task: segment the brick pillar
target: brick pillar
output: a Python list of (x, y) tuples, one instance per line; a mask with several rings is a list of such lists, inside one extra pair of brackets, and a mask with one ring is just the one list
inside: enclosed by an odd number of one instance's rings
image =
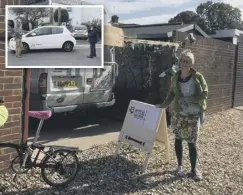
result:
[[(5, 37), (4, 35), (5, 31), (5, 5), (19, 5), (20, 0), (0, 0), (1, 3), (0, 8), (0, 97), (5, 101), (5, 105), (9, 111), (9, 116), (8, 120), (3, 127), (0, 127), (0, 142), (8, 142), (19, 143), (21, 138), (22, 130), (21, 131), (22, 109), (22, 96), (23, 74), (23, 69), (5, 69), (5, 47), (4, 43)], [(0, 148), (0, 172), (8, 168), (10, 162), (13, 158), (15, 154), (14, 151), (7, 148)]]

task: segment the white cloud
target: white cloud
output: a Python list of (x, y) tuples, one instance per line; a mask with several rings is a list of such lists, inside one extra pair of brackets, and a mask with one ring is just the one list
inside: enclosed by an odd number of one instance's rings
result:
[(142, 24), (140, 25), (144, 24), (148, 24), (163, 23), (167, 23), (170, 18), (174, 17), (174, 14), (165, 14), (167, 15), (162, 15), (152, 16), (137, 18), (133, 18), (125, 20), (122, 20), (119, 22), (124, 23), (131, 23)]
[(186, 8), (188, 9), (179, 10), (178, 12), (169, 14), (163, 14), (154, 16), (150, 16), (137, 18), (133, 18), (125, 20), (120, 20), (121, 23), (129, 23), (144, 24), (148, 24), (163, 23), (167, 23), (169, 19), (170, 19), (175, 16), (182, 11), (186, 11), (184, 10), (191, 11), (195, 11), (195, 8)]
[(241, 0), (223, 0), (224, 3), (226, 3), (230, 4), (235, 7), (242, 7), (243, 5), (243, 1)]
[(243, 1), (241, 0), (223, 0), (224, 3), (227, 3), (233, 6), (234, 7), (238, 7), (241, 11), (241, 18), (243, 22)]
[(120, 0), (109, 1), (108, 3), (108, 0), (89, 0), (90, 3), (92, 3), (104, 5), (107, 11), (108, 12), (112, 14), (114, 13), (114, 7), (115, 9), (115, 13), (119, 15), (120, 14), (127, 14), (141, 11), (148, 10), (158, 7), (179, 7), (179, 6), (192, 1), (193, 0), (145, 0), (141, 1), (141, 0), (127, 2), (123, 2)]

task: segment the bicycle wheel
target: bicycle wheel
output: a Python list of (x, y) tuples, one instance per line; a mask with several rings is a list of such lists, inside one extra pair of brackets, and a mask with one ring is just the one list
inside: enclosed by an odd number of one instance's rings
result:
[(24, 156), (16, 156), (12, 161), (10, 166), (13, 172), (17, 174), (22, 174), (26, 173), (30, 170), (31, 166), (30, 168), (31, 164), (31, 157), (29, 156), (26, 163), (26, 167), (22, 167), (23, 159)]
[[(76, 153), (71, 150), (65, 149), (58, 149), (52, 153), (48, 155), (48, 154), (45, 156), (42, 162), (41, 171), (41, 175), (44, 181), (51, 186), (56, 187), (66, 186), (74, 180), (79, 170), (79, 161), (77, 155), (76, 157)], [(65, 165), (66, 160), (70, 158), (70, 157), (75, 161), (71, 164)], [(65, 179), (62, 182), (61, 179), (57, 176), (60, 175), (62, 179), (63, 178), (65, 174), (70, 172), (69, 176)], [(70, 171), (65, 169), (65, 168), (69, 168), (71, 170)], [(48, 172), (50, 170), (50, 178)]]

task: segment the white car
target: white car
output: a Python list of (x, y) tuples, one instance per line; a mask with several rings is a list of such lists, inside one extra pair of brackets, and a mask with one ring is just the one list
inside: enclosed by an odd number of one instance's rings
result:
[[(27, 33), (22, 36), (22, 41), (24, 50), (28, 51), (32, 50), (43, 49), (62, 49), (67, 52), (71, 52), (76, 45), (76, 39), (75, 39), (73, 34), (64, 26), (43, 26), (35, 29)], [(14, 38), (11, 38), (9, 42), (9, 46), (10, 50), (14, 52), (16, 49), (16, 43)]]

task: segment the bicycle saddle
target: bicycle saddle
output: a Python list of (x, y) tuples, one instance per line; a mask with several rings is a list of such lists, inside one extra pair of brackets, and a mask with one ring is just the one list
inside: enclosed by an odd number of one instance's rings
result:
[(52, 115), (52, 111), (29, 111), (29, 116), (35, 118), (42, 120), (46, 120), (50, 118)]

